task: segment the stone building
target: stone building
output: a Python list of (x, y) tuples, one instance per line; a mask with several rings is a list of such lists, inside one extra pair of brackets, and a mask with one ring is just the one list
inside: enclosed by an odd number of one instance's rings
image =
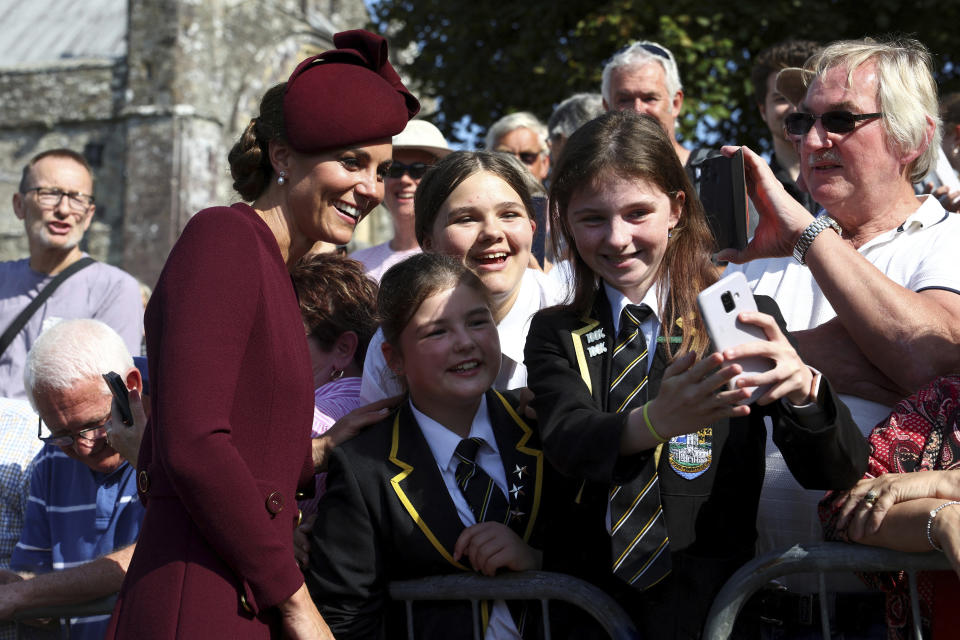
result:
[(370, 18), (361, 0), (15, 0), (0, 0), (0, 212), (0, 259), (14, 259), (28, 254), (22, 224), (14, 215), (10, 203), (25, 162), (36, 153), (57, 146), (82, 151), (95, 169), (97, 212), (85, 247), (94, 257), (118, 265), (152, 286), (172, 245), (191, 214), (206, 206), (236, 201), (226, 160), (227, 151), (257, 110), (260, 96), (273, 84), (286, 79), (299, 59), (331, 47), (333, 32), (366, 26)]

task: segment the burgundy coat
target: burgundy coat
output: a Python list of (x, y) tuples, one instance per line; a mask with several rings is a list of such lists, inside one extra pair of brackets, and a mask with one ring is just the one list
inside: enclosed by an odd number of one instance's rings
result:
[(267, 226), (248, 205), (239, 204), (200, 211), (188, 224), (169, 256), (146, 313), (147, 343), (153, 405), (139, 457), (138, 487), (147, 507), (140, 538), (114, 612), (107, 638), (267, 638), (281, 635), (275, 605), (292, 595), (304, 582), (292, 551), (292, 532), (297, 516), (295, 493), (299, 481), (311, 474), (309, 437), (312, 417), (312, 378), (304, 332), (293, 287), (275, 239)]

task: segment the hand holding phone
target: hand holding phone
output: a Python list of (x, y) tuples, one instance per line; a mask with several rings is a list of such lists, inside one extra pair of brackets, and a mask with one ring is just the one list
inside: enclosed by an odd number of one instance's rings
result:
[(133, 426), (134, 422), (129, 400), (129, 393), (126, 385), (120, 375), (112, 371), (102, 375), (110, 390), (116, 402), (123, 424), (128, 427)]
[[(762, 328), (741, 322), (737, 319), (740, 313), (748, 311), (756, 312), (757, 308), (752, 293), (742, 272), (734, 272), (702, 291), (698, 296), (698, 305), (715, 349), (720, 352), (744, 343), (768, 340)], [(751, 357), (736, 360), (744, 371), (730, 381), (730, 389), (736, 388), (736, 381), (745, 374), (763, 373), (773, 368), (775, 364), (771, 359), (759, 357)], [(740, 404), (750, 404), (763, 395), (767, 387), (745, 387), (751, 395)]]

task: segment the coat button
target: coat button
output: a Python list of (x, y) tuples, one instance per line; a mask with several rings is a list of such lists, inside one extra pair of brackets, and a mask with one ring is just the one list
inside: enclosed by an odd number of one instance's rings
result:
[(150, 479), (148, 474), (146, 470), (140, 470), (137, 476), (137, 482), (138, 490), (145, 495), (148, 491), (150, 486)]
[(268, 496), (266, 500), (266, 508), (271, 514), (275, 515), (282, 511), (284, 507), (284, 502), (282, 494), (278, 491), (273, 491)]

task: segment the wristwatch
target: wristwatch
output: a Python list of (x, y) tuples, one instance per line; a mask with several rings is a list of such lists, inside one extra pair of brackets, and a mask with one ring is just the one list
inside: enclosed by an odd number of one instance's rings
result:
[(828, 215), (824, 214), (816, 218), (803, 232), (797, 242), (793, 250), (793, 256), (801, 265), (805, 265), (805, 256), (815, 238), (824, 230), (828, 228), (832, 228), (836, 231), (838, 235), (842, 235), (842, 230), (838, 223)]

